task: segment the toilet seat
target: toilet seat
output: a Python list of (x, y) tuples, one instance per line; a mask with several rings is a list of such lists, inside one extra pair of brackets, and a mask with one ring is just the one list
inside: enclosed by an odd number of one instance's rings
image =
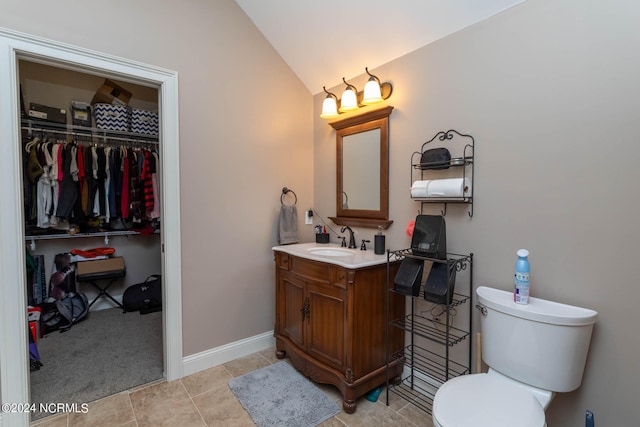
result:
[(535, 397), (523, 388), (486, 374), (473, 374), (457, 377), (446, 382), (438, 389), (433, 402), (433, 418), (435, 426), (447, 427), (546, 427), (544, 410)]

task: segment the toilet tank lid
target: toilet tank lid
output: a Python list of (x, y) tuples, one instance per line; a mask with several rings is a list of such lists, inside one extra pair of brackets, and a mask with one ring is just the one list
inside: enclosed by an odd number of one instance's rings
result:
[(529, 298), (529, 304), (516, 304), (513, 300), (513, 293), (485, 286), (479, 286), (476, 291), (479, 303), (489, 308), (506, 314), (525, 319), (557, 325), (578, 326), (590, 325), (597, 322), (598, 313), (593, 310), (569, 305), (532, 297)]

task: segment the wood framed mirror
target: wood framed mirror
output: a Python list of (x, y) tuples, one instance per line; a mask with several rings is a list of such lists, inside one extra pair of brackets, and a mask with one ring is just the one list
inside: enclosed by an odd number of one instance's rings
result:
[(392, 105), (387, 107), (370, 111), (365, 113), (329, 123), (336, 130), (337, 164), (336, 197), (336, 217), (329, 217), (336, 224), (372, 228), (381, 227), (386, 230), (392, 223), (388, 218), (389, 206), (389, 117), (393, 109)]

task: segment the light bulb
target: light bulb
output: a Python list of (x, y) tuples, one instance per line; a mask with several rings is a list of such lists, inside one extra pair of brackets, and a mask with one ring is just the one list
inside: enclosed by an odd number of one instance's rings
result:
[(356, 93), (353, 89), (349, 87), (342, 94), (340, 110), (342, 112), (352, 111), (358, 109), (357, 97)]
[(379, 82), (374, 77), (370, 77), (366, 84), (364, 88), (364, 92), (362, 104), (373, 104), (382, 101), (381, 91)]
[(323, 102), (322, 111), (320, 118), (332, 118), (338, 116), (337, 105), (336, 101), (334, 97), (330, 95), (328, 95)]

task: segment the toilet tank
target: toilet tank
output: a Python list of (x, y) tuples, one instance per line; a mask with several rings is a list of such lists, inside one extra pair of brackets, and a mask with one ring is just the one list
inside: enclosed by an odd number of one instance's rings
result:
[(530, 297), (528, 305), (514, 304), (513, 293), (480, 285), (477, 289), (479, 306), (486, 308), (480, 318), (482, 337), (482, 356), (485, 363), (493, 369), (517, 381), (543, 389), (555, 392), (568, 392), (576, 389), (580, 386), (588, 352), (593, 326), (597, 320), (597, 311)]

